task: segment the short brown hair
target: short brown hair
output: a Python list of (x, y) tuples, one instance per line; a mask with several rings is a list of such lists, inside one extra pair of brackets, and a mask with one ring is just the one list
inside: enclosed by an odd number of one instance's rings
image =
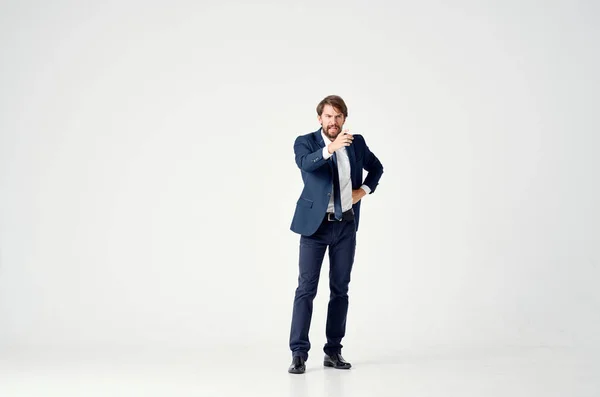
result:
[(329, 105), (343, 114), (346, 119), (348, 115), (347, 107), (344, 101), (340, 96), (334, 95), (329, 95), (322, 100), (317, 106), (316, 110), (318, 115), (321, 116), (325, 105)]

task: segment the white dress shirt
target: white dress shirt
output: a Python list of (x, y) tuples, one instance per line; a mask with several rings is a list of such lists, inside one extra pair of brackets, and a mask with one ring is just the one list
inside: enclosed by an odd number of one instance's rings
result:
[[(342, 147), (336, 151), (337, 164), (339, 177), (342, 211), (344, 212), (350, 210), (352, 207), (352, 194), (351, 171), (350, 163), (346, 148), (347, 147)], [(327, 160), (333, 155), (328, 152), (327, 146), (332, 141), (325, 135), (321, 128), (321, 134), (324, 140), (325, 146), (323, 149), (323, 158)], [(332, 191), (329, 202), (327, 212), (334, 213), (334, 200), (333, 185), (332, 187)], [(363, 184), (361, 188), (368, 194), (372, 191), (368, 186)]]

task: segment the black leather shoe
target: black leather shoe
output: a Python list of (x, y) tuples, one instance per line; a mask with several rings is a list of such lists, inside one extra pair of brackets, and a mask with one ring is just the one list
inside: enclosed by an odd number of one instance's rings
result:
[(324, 366), (328, 367), (332, 367), (338, 369), (350, 369), (352, 365), (348, 362), (346, 362), (340, 353), (335, 353), (331, 355), (325, 355), (324, 362)]
[(304, 373), (306, 368), (305, 365), (305, 361), (302, 357), (296, 356), (294, 356), (291, 364), (288, 370), (289, 373), (296, 374), (300, 374)]

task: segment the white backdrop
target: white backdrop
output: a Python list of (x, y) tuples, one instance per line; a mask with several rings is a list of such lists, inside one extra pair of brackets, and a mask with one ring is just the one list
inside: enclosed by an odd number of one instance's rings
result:
[[(298, 237), (288, 229), (302, 182), (292, 154), (295, 137), (318, 129), (315, 106), (325, 95), (340, 94), (349, 106), (348, 128), (363, 135), (386, 169), (377, 191), (364, 199), (350, 299), (346, 347), (383, 350), (421, 346), (599, 346), (600, 190), (598, 186), (600, 33), (598, 5), (590, 1), (409, 2), (357, 1), (329, 2), (107, 1), (102, 4), (60, 1), (3, 1), (0, 7), (0, 343), (4, 348), (142, 346), (184, 347), (269, 346), (286, 351), (297, 272)], [(324, 342), (328, 265), (325, 261), (310, 333), (315, 350)]]

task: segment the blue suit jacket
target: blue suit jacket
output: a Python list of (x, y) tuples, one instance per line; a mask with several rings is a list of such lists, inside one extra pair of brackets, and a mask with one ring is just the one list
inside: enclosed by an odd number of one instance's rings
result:
[[(332, 190), (333, 174), (333, 162), (331, 157), (326, 160), (322, 157), (325, 144), (320, 129), (315, 132), (300, 136), (296, 140), (294, 145), (295, 159), (296, 163), (300, 169), (304, 185), (303, 190), (297, 203), (290, 229), (296, 233), (308, 236), (314, 234), (320, 225), (326, 213)], [(380, 161), (369, 149), (361, 135), (356, 134), (352, 144), (346, 148), (350, 162), (352, 189), (357, 189), (365, 183), (371, 190), (370, 194), (374, 193), (383, 172), (383, 167)], [(359, 222), (361, 200), (353, 205), (355, 217), (355, 225), (357, 231)], [(363, 169), (369, 173), (363, 182)]]

